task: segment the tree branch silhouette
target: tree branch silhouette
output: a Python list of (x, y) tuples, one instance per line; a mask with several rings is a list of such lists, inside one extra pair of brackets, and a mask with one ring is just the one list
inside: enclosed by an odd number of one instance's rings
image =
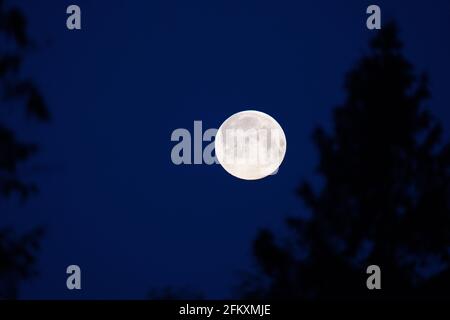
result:
[[(20, 72), (24, 55), (28, 54), (32, 44), (27, 33), (26, 19), (17, 8), (7, 6), (4, 1), (0, 0), (0, 40), (4, 44), (3, 49), (0, 53), (0, 110), (5, 118), (0, 119), (0, 199), (10, 197), (14, 194), (18, 194), (23, 200), (27, 200), (31, 194), (37, 192), (37, 187), (34, 183), (26, 181), (21, 172), (20, 168), (24, 163), (28, 163), (38, 151), (38, 146), (34, 143), (21, 141), (17, 136), (17, 132), (6, 124), (7, 111), (11, 110), (12, 106), (22, 106), (26, 116), (34, 119), (39, 122), (46, 122), (51, 118), (43, 98), (33, 80), (21, 78)], [(19, 283), (35, 275), (34, 265), (36, 260), (36, 254), (43, 232), (43, 228), (37, 228), (23, 235), (18, 235), (9, 227), (2, 227), (0, 231), (0, 299), (17, 299)], [(19, 110), (12, 110), (17, 113)]]
[[(314, 131), (313, 140), (319, 152), (318, 172), (324, 179), (323, 187), (316, 191), (309, 182), (303, 182), (296, 192), (313, 214), (310, 218), (291, 217), (287, 222), (295, 240), (295, 249), (280, 245), (271, 231), (263, 229), (253, 243), (253, 253), (259, 269), (259, 281), (247, 281), (242, 290), (245, 297), (285, 299), (356, 298), (360, 299), (383, 298), (411, 298), (450, 297), (449, 257), (450, 237), (450, 144), (441, 142), (442, 127), (425, 105), (429, 96), (427, 75), (415, 75), (412, 65), (402, 55), (402, 46), (395, 23), (389, 23), (370, 42), (370, 54), (364, 56), (348, 74), (345, 83), (346, 98), (343, 104), (335, 108), (333, 116), (334, 128), (330, 134), (320, 127)], [(380, 265), (382, 275), (382, 291), (366, 289), (366, 267), (372, 264)]]

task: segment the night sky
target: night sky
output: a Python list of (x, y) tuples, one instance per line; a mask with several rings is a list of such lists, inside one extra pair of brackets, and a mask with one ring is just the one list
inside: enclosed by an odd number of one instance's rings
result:
[[(145, 299), (150, 290), (167, 287), (189, 287), (211, 298), (233, 297), (230, 289), (239, 281), (239, 272), (252, 269), (251, 244), (258, 230), (266, 226), (282, 233), (285, 216), (307, 213), (293, 191), (302, 178), (313, 178), (317, 157), (311, 138), (312, 130), (319, 124), (329, 129), (332, 109), (344, 100), (343, 82), (345, 74), (367, 50), (368, 41), (375, 32), (366, 29), (366, 6), (377, 3), (382, 9), (382, 23), (394, 18), (398, 24), (405, 47), (404, 53), (418, 71), (429, 72), (432, 98), (429, 102), (432, 111), (446, 128), (445, 137), (449, 138), (450, 118), (449, 62), (450, 1), (324, 1), (162, 1), (36, 1), (19, 1), (29, 21), (29, 30), (39, 47), (26, 61), (22, 72), (36, 80), (47, 102), (53, 118), (49, 125), (22, 124), (21, 133), (40, 143), (42, 151), (34, 161), (41, 169), (29, 176), (40, 185), (40, 193), (25, 204), (19, 206), (14, 199), (5, 204), (5, 222), (22, 232), (41, 224), (47, 229), (38, 261), (39, 276), (22, 287), (21, 298), (64, 298)], [(204, 129), (217, 128), (230, 114), (247, 109), (260, 110), (273, 116), (283, 127), (287, 138), (287, 154), (278, 174), (258, 181), (245, 181), (234, 178), (217, 165), (173, 165), (169, 154), (175, 143), (169, 139), (175, 128), (186, 128), (193, 133), (193, 120), (202, 120)], [(69, 31), (66, 27), (66, 6), (77, 3), (82, 9), (82, 31)], [(66, 289), (66, 266), (77, 263), (82, 269), (82, 291)]]

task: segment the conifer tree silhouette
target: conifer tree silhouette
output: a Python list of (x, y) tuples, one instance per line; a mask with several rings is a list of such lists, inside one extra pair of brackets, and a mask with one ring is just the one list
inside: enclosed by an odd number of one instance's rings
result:
[[(395, 24), (391, 23), (383, 27), (370, 42), (370, 54), (363, 57), (345, 78), (346, 101), (334, 110), (334, 128), (331, 134), (320, 128), (315, 130), (313, 138), (319, 152), (318, 172), (323, 178), (323, 185), (317, 192), (308, 181), (301, 184), (296, 192), (313, 214), (308, 218), (291, 218), (286, 221), (294, 235), (290, 245), (280, 244), (272, 232), (263, 229), (253, 243), (253, 252), (260, 272), (257, 280), (248, 278), (242, 289), (247, 297), (290, 299), (315, 298), (405, 298), (450, 297), (449, 265), (450, 241), (450, 144), (441, 142), (442, 127), (431, 115), (425, 104), (429, 95), (426, 75), (415, 76), (412, 65), (402, 55), (402, 47)], [(368, 290), (366, 286), (366, 268), (373, 263), (381, 268), (381, 290)]]
[[(20, 71), (24, 55), (28, 53), (33, 46), (27, 34), (25, 18), (18, 9), (7, 6), (4, 1), (0, 0), (0, 39), (2, 46), (0, 53), (0, 108), (2, 119), (0, 119), (0, 201), (17, 193), (24, 201), (33, 193), (37, 191), (36, 185), (28, 182), (19, 169), (23, 164), (27, 162), (38, 152), (37, 144), (19, 141), (17, 134), (7, 123), (6, 118), (10, 113), (19, 113), (18, 107), (23, 106), (26, 115), (40, 122), (49, 121), (49, 114), (43, 98), (32, 80), (22, 78)], [(43, 230), (38, 227), (25, 234), (18, 236), (12, 228), (0, 225), (0, 299), (13, 299), (17, 297), (19, 282), (34, 275), (35, 252), (38, 247)]]

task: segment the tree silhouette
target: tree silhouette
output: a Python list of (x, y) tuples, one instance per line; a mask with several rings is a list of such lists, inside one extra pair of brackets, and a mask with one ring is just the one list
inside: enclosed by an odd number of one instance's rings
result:
[[(24, 201), (33, 193), (37, 191), (37, 187), (33, 183), (27, 182), (20, 169), (26, 163), (37, 153), (38, 149), (37, 144), (19, 141), (17, 134), (7, 123), (7, 119), (11, 113), (19, 113), (18, 108), (23, 107), (25, 115), (41, 122), (49, 121), (49, 114), (43, 99), (33, 81), (22, 77), (20, 71), (24, 55), (28, 53), (33, 47), (26, 30), (26, 20), (18, 9), (6, 6), (3, 0), (0, 0), (0, 40), (3, 44), (0, 53), (0, 110), (2, 118), (0, 120), (0, 198), (5, 199), (17, 193)], [(35, 252), (38, 247), (42, 232), (42, 228), (37, 228), (23, 235), (18, 236), (11, 228), (0, 227), (0, 299), (11, 299), (17, 297), (19, 282), (32, 276), (34, 272)]]
[[(371, 41), (369, 54), (363, 57), (345, 78), (346, 101), (334, 110), (334, 128), (331, 135), (321, 128), (315, 130), (313, 138), (320, 155), (318, 172), (323, 178), (323, 185), (318, 192), (309, 182), (302, 183), (296, 192), (313, 214), (307, 218), (291, 218), (286, 220), (295, 240), (289, 239), (287, 244), (280, 244), (270, 230), (261, 231), (253, 244), (253, 252), (260, 272), (256, 280), (248, 278), (243, 286), (246, 297), (291, 299), (306, 298), (405, 298), (450, 297), (449, 257), (450, 249), (450, 144), (441, 143), (442, 127), (430, 114), (425, 105), (429, 95), (426, 75), (415, 76), (412, 65), (403, 57), (395, 25), (391, 23), (383, 27)], [(382, 290), (368, 290), (366, 286), (366, 269), (371, 263), (381, 267)]]

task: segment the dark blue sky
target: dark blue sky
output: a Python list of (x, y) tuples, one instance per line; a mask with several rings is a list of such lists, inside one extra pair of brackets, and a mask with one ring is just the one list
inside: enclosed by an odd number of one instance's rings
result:
[[(22, 5), (29, 20), (29, 30), (41, 47), (27, 61), (23, 71), (36, 79), (47, 101), (53, 117), (51, 125), (26, 128), (42, 145), (43, 150), (37, 162), (49, 168), (31, 177), (40, 183), (41, 193), (19, 209), (12, 202), (5, 221), (24, 231), (39, 223), (47, 227), (47, 233), (39, 259), (40, 276), (23, 287), (22, 298), (144, 298), (151, 288), (189, 286), (212, 298), (227, 298), (240, 270), (251, 269), (251, 242), (260, 227), (282, 230), (284, 216), (303, 213), (304, 208), (292, 192), (301, 179), (313, 176), (316, 154), (310, 138), (313, 128), (319, 124), (329, 127), (332, 108), (343, 101), (343, 76), (367, 50), (368, 40), (373, 33), (365, 28), (366, 6), (375, 3), (381, 7), (383, 22), (393, 17), (400, 27), (406, 55), (418, 70), (429, 72), (433, 99), (429, 102), (434, 113), (450, 131), (449, 57), (450, 1), (324, 1), (49, 1), (28, 1)], [(179, 126), (193, 131), (193, 120), (202, 120), (204, 128), (217, 127), (230, 115), (245, 109), (256, 109), (270, 114), (284, 127), (288, 142), (286, 158), (278, 174), (259, 181), (241, 181), (229, 175), (218, 165), (176, 166), (171, 163), (171, 132)], [(70, 31), (65, 28), (66, 7), (73, 2), (81, 6), (83, 19), (81, 31)], [(81, 265), (83, 275), (81, 292), (67, 291), (65, 268), (71, 264)]]

